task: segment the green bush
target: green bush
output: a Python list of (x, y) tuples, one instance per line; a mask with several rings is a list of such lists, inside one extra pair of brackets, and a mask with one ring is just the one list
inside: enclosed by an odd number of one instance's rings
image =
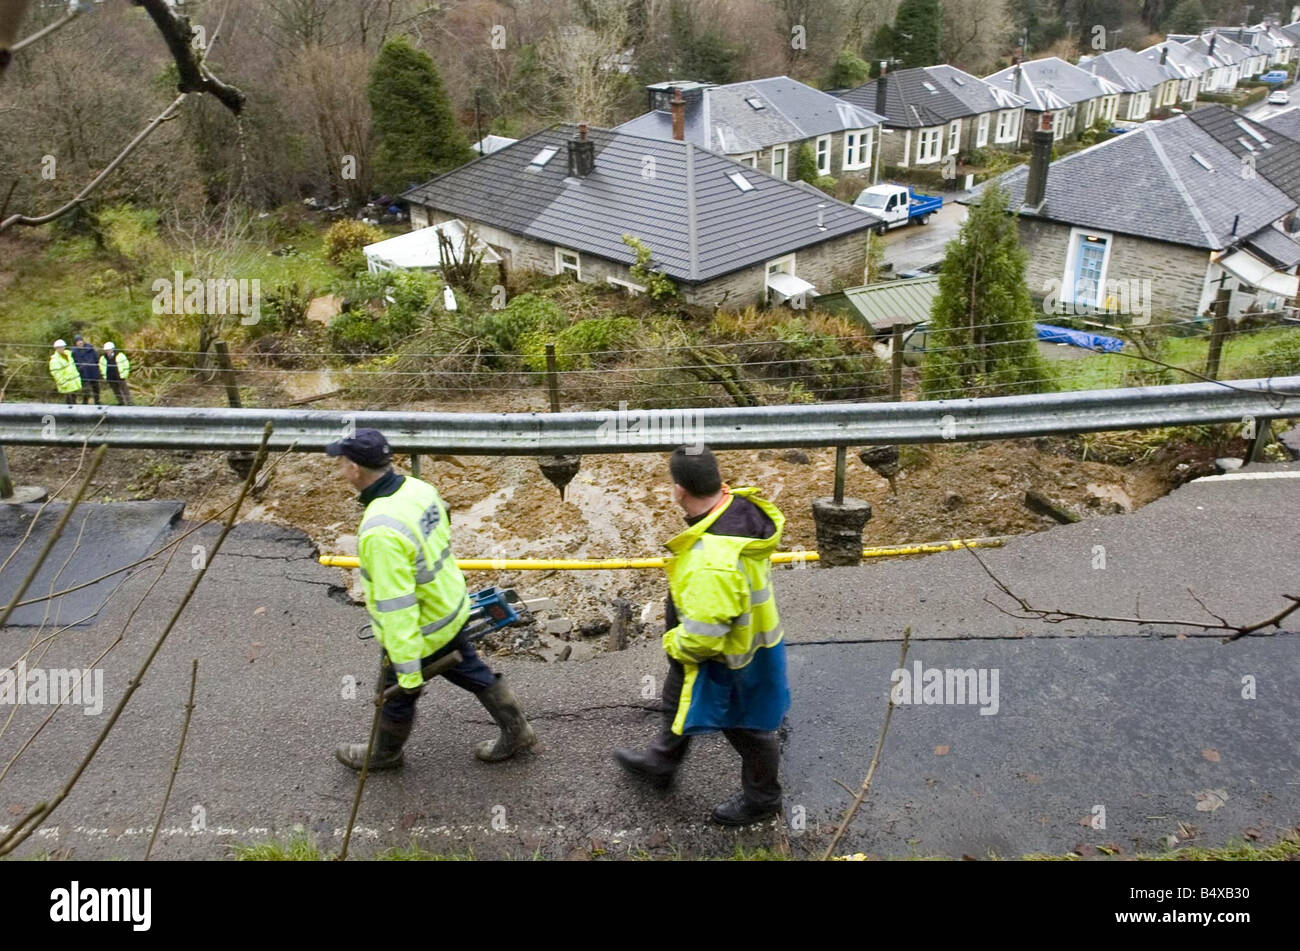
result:
[(566, 327), (567, 322), (564, 312), (553, 300), (537, 294), (527, 293), (517, 296), (508, 302), (507, 307), (486, 311), (478, 320), (474, 333), (493, 351), (500, 354), (517, 353), (521, 341), (528, 334), (556, 334)]
[(805, 142), (797, 149), (795, 161), (796, 178), (810, 184), (815, 184), (819, 176), (815, 154), (812, 147)]
[(618, 357), (616, 351), (627, 348), (629, 340), (635, 333), (637, 325), (633, 319), (623, 316), (584, 319), (555, 334), (543, 331), (525, 334), (519, 341), (519, 352), (527, 369), (538, 372), (546, 370), (545, 347), (548, 342), (555, 342), (557, 368), (561, 370), (585, 369), (597, 362), (605, 362)]
[(385, 233), (374, 226), (355, 219), (341, 219), (329, 227), (324, 239), (325, 256), (331, 263), (340, 264), (347, 253), (385, 239)]
[(1253, 371), (1250, 375), (1259, 377), (1300, 375), (1300, 331), (1294, 331), (1291, 336), (1277, 341), (1262, 350), (1252, 362)]
[[(443, 285), (436, 275), (417, 271), (399, 271), (374, 275), (366, 274), (359, 277), (345, 292), (344, 311), (332, 321), (329, 328), (331, 343), (336, 351), (360, 356), (385, 350), (416, 331), (424, 319), (436, 309), (441, 311)], [(378, 313), (373, 312), (375, 304), (384, 308)]]

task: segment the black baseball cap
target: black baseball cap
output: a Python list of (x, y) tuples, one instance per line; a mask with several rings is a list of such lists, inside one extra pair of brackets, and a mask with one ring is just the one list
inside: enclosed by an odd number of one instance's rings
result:
[(357, 429), (352, 436), (328, 444), (325, 451), (329, 457), (344, 456), (359, 465), (375, 469), (386, 467), (392, 461), (392, 451), (386, 438), (377, 429)]

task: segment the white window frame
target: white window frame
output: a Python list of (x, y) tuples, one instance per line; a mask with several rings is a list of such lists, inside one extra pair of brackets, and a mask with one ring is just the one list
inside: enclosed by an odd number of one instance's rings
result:
[(740, 155), (732, 156), (734, 160), (739, 163), (755, 169), (757, 168), (757, 153), (748, 153)]
[(772, 260), (765, 263), (765, 271), (763, 293), (765, 302), (770, 302), (770, 289), (768, 285), (768, 280), (773, 272), (786, 273), (796, 277), (796, 254), (792, 253)]
[(628, 291), (629, 296), (635, 296), (646, 291), (646, 287), (635, 283), (631, 281), (622, 279), (610, 275), (605, 278), (608, 284), (624, 288)]
[(919, 165), (939, 162), (945, 129), (941, 126), (927, 129), (919, 129), (917, 135), (917, 153), (916, 164)]
[(817, 171), (819, 175), (825, 176), (831, 174), (831, 135), (824, 135), (815, 138), (814, 151)]
[(1016, 142), (1020, 124), (1016, 121), (1017, 110), (999, 110), (995, 139), (995, 143), (1002, 144)]
[(976, 144), (977, 149), (986, 146), (988, 142), (990, 119), (990, 114), (986, 112), (980, 114), (977, 121)]
[[(784, 180), (788, 180), (789, 161), (789, 147), (786, 145), (776, 145), (771, 148), (770, 165), (770, 171), (773, 176)], [(779, 175), (777, 171), (777, 156), (779, 152), (781, 156), (781, 170)]]
[(947, 131), (947, 155), (954, 155), (958, 153), (960, 148), (961, 120), (955, 120), (951, 122)]
[(1139, 121), (1146, 118), (1149, 115), (1151, 107), (1150, 96), (1147, 91), (1132, 94), (1130, 99), (1128, 117), (1129, 121)]
[(1100, 230), (1081, 228), (1071, 228), (1068, 240), (1066, 259), (1062, 277), (1060, 299), (1065, 304), (1074, 304), (1074, 275), (1080, 238), (1088, 236), (1094, 236), (1105, 239), (1106, 245), (1099, 282), (1095, 295), (1097, 308), (1105, 308), (1104, 294), (1109, 265), (1114, 245), (1114, 235)]
[(874, 130), (870, 129), (848, 130), (844, 135), (844, 144), (842, 158), (842, 171), (863, 169), (870, 167)]
[(1096, 119), (1096, 113), (1097, 99), (1088, 99), (1085, 109), (1085, 120), (1084, 124), (1085, 128), (1091, 128)]
[[(555, 272), (557, 276), (567, 272), (573, 273), (578, 281), (582, 281), (581, 270), (581, 256), (579, 252), (557, 246), (555, 246)], [(566, 254), (576, 259), (573, 265), (567, 264), (563, 259)]]
[(1068, 126), (1068, 109), (1062, 109), (1053, 113), (1053, 128), (1054, 140), (1060, 140), (1065, 138), (1069, 131)]

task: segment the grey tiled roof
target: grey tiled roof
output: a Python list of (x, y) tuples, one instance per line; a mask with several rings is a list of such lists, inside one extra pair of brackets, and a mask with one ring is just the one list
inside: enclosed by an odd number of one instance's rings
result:
[(1246, 155), (1253, 156), (1253, 171), (1293, 198), (1300, 202), (1300, 145), (1265, 125), (1255, 122), (1219, 104), (1214, 104), (1192, 111), (1189, 115), (1190, 120), (1213, 137), (1237, 157), (1239, 170), (1243, 169)]
[(1278, 229), (1270, 226), (1251, 236), (1246, 243), (1249, 249), (1272, 261), (1277, 268), (1289, 268), (1300, 262), (1300, 243)]
[[(653, 251), (653, 264), (675, 279), (693, 283), (708, 280), (829, 239), (866, 231), (879, 220), (802, 183), (786, 182), (685, 142), (641, 137), (594, 127), (587, 132), (595, 147), (595, 172), (584, 178), (568, 177), (567, 143), (576, 137), (577, 126), (564, 124), (546, 129), (405, 192), (402, 199), (538, 240), (630, 265), (636, 257), (620, 238), (625, 233), (638, 237)], [(557, 152), (541, 169), (528, 170), (532, 159), (548, 147)], [(739, 172), (754, 187), (744, 192), (727, 176)]]
[[(1044, 205), (1037, 213), (1020, 211), (1025, 216), (1212, 250), (1231, 247), (1295, 209), (1296, 203), (1261, 175), (1244, 179), (1238, 157), (1185, 115), (1162, 121), (1148, 122), (1123, 135), (1065, 157), (1050, 165)], [(1011, 194), (1013, 208), (1019, 209), (1023, 201), (1028, 169), (1024, 165), (998, 178)], [(1207, 169), (1194, 156), (1204, 159)]]
[[(900, 128), (930, 127), (996, 110), (1019, 108), (1026, 100), (954, 67), (942, 65), (902, 69), (886, 75), (886, 124)], [(841, 93), (840, 98), (865, 108), (875, 109), (876, 88), (880, 80), (876, 79), (854, 89)]]
[(1300, 107), (1292, 107), (1292, 108), (1276, 113), (1265, 119), (1261, 120), (1261, 124), (1277, 133), (1294, 141), (1300, 141)]
[(1028, 108), (1035, 111), (1055, 110), (1102, 96), (1117, 94), (1122, 91), (1116, 83), (1071, 64), (1057, 57), (1048, 57), (1021, 63), (1020, 88), (1016, 88), (1016, 69), (1014, 65), (986, 77), (985, 81), (1020, 95), (1028, 100)]
[(1179, 74), (1171, 67), (1161, 65), (1126, 48), (1119, 48), (1095, 56), (1082, 58), (1078, 67), (1112, 81), (1128, 92), (1149, 92), (1170, 79), (1179, 78)]
[(1170, 40), (1166, 40), (1139, 52), (1139, 55), (1153, 61), (1158, 64), (1162, 53), (1166, 53), (1166, 66), (1171, 68), (1183, 78), (1198, 78), (1216, 65), (1208, 57), (1185, 44)]
[[(732, 155), (754, 152), (778, 144), (800, 141), (825, 134), (876, 127), (883, 119), (868, 108), (856, 106), (784, 75), (745, 82), (704, 87), (698, 100), (688, 102), (685, 109), (685, 139), (710, 150)], [(649, 111), (616, 127), (614, 131), (657, 138), (672, 138), (672, 119), (669, 110)], [(763, 105), (758, 109), (749, 103), (752, 98)]]

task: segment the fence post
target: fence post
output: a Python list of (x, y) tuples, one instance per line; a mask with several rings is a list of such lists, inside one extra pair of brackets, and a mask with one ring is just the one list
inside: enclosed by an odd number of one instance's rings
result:
[(214, 347), (217, 353), (218, 363), (220, 368), (219, 373), (225, 386), (227, 398), (231, 408), (242, 408), (237, 382), (226, 341), (214, 341)]
[(1228, 322), (1227, 313), (1231, 293), (1228, 289), (1220, 287), (1213, 305), (1214, 316), (1207, 357), (1206, 376), (1213, 380), (1218, 380), (1223, 343), (1228, 329)]
[(903, 327), (900, 323), (893, 327), (891, 335), (891, 361), (892, 365), (891, 384), (891, 398), (893, 402), (901, 401), (901, 389), (903, 362)]

